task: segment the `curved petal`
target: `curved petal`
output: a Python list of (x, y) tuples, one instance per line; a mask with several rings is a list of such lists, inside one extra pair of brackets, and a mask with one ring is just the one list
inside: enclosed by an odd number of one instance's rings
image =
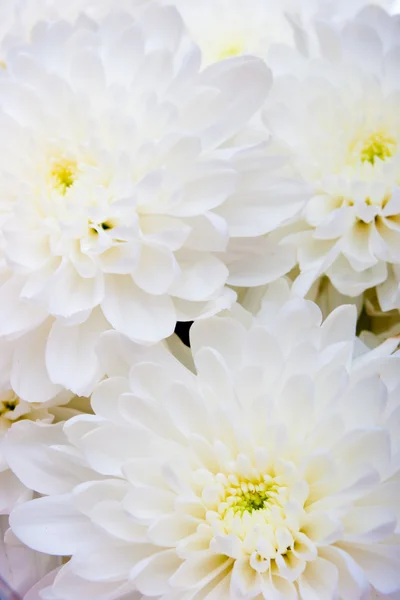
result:
[(21, 292), (25, 283), (25, 279), (22, 276), (14, 275), (4, 283), (0, 288), (0, 335), (4, 336), (12, 334), (20, 333), (38, 326), (45, 320), (47, 311), (34, 302), (21, 298)]
[(176, 256), (181, 272), (172, 285), (169, 291), (172, 296), (182, 299), (192, 301), (202, 301), (207, 300), (224, 287), (228, 276), (228, 270), (222, 261), (210, 254), (187, 249), (185, 249), (176, 254)]
[(104, 283), (102, 274), (98, 273), (94, 278), (82, 278), (71, 264), (66, 262), (61, 264), (59, 268), (54, 275), (49, 286), (50, 297), (49, 298), (49, 310), (51, 314), (59, 316), (68, 317), (74, 314), (88, 309), (92, 309), (102, 301), (104, 294)]
[(54, 383), (61, 385), (78, 395), (87, 396), (91, 393), (93, 386), (101, 377), (101, 372), (96, 350), (96, 346), (101, 334), (108, 329), (109, 325), (100, 310), (95, 310), (86, 321), (81, 324), (67, 326), (57, 320), (53, 324), (49, 334), (46, 350), (46, 365), (49, 376)]
[(14, 509), (10, 516), (10, 526), (17, 537), (25, 544), (35, 550), (49, 554), (59, 556), (73, 555), (89, 538), (92, 542), (95, 535), (95, 530), (89, 519), (77, 511), (72, 505), (70, 494), (40, 498), (23, 504)]
[(71, 456), (62, 453), (56, 450), (66, 444), (66, 438), (63, 432), (63, 424), (50, 425), (27, 420), (23, 420), (11, 426), (4, 445), (7, 461), (15, 474), (28, 489), (32, 489), (43, 494), (57, 494), (69, 492), (74, 486), (92, 477), (87, 467), (83, 467)]
[(137, 286), (149, 294), (160, 295), (167, 293), (171, 285), (179, 275), (180, 271), (179, 267), (173, 254), (170, 250), (152, 245), (147, 244), (142, 246), (140, 258), (138, 266), (131, 275)]
[(28, 333), (16, 341), (15, 350), (10, 379), (11, 385), (15, 392), (24, 400), (31, 402), (45, 402), (50, 400), (56, 396), (61, 390), (61, 386), (56, 384), (51, 381), (46, 367), (45, 357), (47, 340), (52, 323), (52, 319), (49, 319), (38, 328)]
[(117, 277), (108, 276), (106, 282), (106, 293), (102, 305), (104, 315), (112, 326), (118, 331), (141, 343), (156, 342), (170, 336), (174, 331), (176, 323), (176, 312), (171, 298), (165, 295), (157, 296), (148, 294), (139, 288), (130, 277), (116, 276)]

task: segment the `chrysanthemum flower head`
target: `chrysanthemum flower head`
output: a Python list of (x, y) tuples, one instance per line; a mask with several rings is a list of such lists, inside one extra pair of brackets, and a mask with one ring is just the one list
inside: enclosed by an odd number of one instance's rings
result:
[[(190, 320), (230, 304), (234, 295), (224, 288), (229, 272), (222, 259), (229, 237), (226, 220), (214, 212), (234, 192), (239, 168), (231, 159), (235, 149), (221, 154), (217, 148), (237, 131), (264, 101), (270, 82), (268, 68), (257, 58), (242, 57), (200, 72), (201, 55), (185, 34), (181, 19), (174, 8), (151, 5), (136, 19), (115, 14), (99, 25), (84, 21), (73, 27), (62, 21), (40, 25), (31, 45), (11, 49), (7, 57), (7, 69), (0, 73), (0, 111), (2, 159), (0, 174), (3, 255), (0, 294), (0, 335), (23, 341), (23, 352), (31, 348), (29, 362), (41, 355), (51, 381), (83, 395), (96, 374), (94, 344), (100, 333), (112, 327), (143, 343), (153, 343), (172, 334), (177, 320)], [(89, 369), (78, 365), (91, 356)]]
[(300, 212), (291, 237), (286, 230), (281, 233), (285, 240), (296, 248), (301, 272), (299, 284), (306, 291), (315, 279), (326, 273), (339, 293), (356, 297), (369, 288), (378, 286), (378, 296), (383, 311), (399, 305), (398, 295), (400, 248), (399, 212), (400, 156), (400, 124), (398, 110), (400, 79), (398, 66), (400, 21), (398, 16), (390, 16), (378, 7), (369, 7), (357, 15), (354, 19), (336, 26), (322, 20), (315, 25), (320, 48), (314, 58), (306, 57), (299, 51), (277, 47), (271, 52), (271, 63), (275, 71), (274, 86), (264, 113), (266, 132), (272, 133), (282, 152), (291, 157), (294, 170), (314, 189)]
[[(76, 596), (111, 599), (135, 588), (146, 597), (177, 599), (252, 598), (274, 600), (370, 599), (373, 589), (385, 594), (400, 590), (399, 515), (399, 357), (391, 353), (397, 345), (391, 341), (370, 352), (355, 336), (356, 309), (341, 306), (322, 324), (320, 312), (315, 304), (295, 297), (282, 304), (281, 300), (288, 292), (284, 280), (270, 288), (257, 319), (239, 310), (240, 318), (217, 317), (194, 324), (190, 335), (196, 372), (188, 370), (157, 345), (140, 354), (132, 342), (112, 331), (102, 354), (108, 365), (109, 378), (97, 386), (91, 401), (96, 415), (73, 418), (63, 428), (32, 424), (13, 428), (8, 440), (7, 455), (21, 481), (37, 482), (45, 497), (16, 508), (10, 519), (15, 534), (31, 547), (45, 552), (73, 556), (56, 578), (51, 594), (67, 600)], [(32, 460), (20, 461), (25, 447), (34, 444), (41, 449)], [(45, 457), (57, 454), (57, 471)], [(52, 437), (48, 445), (39, 443), (45, 436)]]

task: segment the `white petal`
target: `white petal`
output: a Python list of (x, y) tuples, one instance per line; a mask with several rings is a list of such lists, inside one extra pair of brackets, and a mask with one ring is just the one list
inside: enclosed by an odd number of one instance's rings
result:
[(347, 305), (339, 307), (332, 312), (327, 318), (321, 327), (322, 339), (322, 345), (327, 345), (354, 339), (357, 317), (357, 312), (356, 307)]
[(215, 351), (221, 355), (229, 369), (235, 372), (241, 364), (246, 338), (246, 330), (240, 323), (229, 318), (220, 318), (216, 317), (208, 320), (200, 321), (193, 324), (190, 331), (190, 337), (192, 352), (196, 363), (196, 354), (203, 348), (211, 347)]
[(48, 333), (52, 324), (52, 320), (47, 320), (42, 326), (20, 338), (16, 343), (16, 347), (13, 362), (10, 381), (15, 392), (23, 399), (29, 402), (45, 402), (56, 396), (62, 388), (51, 381), (45, 363), (45, 356)]
[(379, 544), (368, 545), (346, 544), (342, 543), (340, 546), (349, 554), (364, 571), (370, 583), (380, 592), (384, 594), (389, 594), (396, 592), (400, 589), (400, 556), (398, 550), (398, 546)]
[(209, 418), (202, 398), (195, 391), (175, 381), (164, 394), (164, 399), (165, 407), (169, 414), (173, 423), (188, 438), (193, 431), (205, 437), (209, 434)]
[(130, 571), (133, 565), (141, 559), (145, 545), (127, 543), (107, 540), (107, 545), (89, 548), (90, 550), (85, 549), (71, 558), (71, 567), (75, 574), (87, 580), (97, 582), (107, 582), (114, 580), (124, 582), (128, 580)]
[(182, 193), (182, 202), (171, 211), (174, 216), (181, 217), (194, 217), (202, 214), (222, 204), (234, 189), (236, 173), (231, 166), (223, 162), (213, 161), (195, 164), (187, 176), (187, 182), (184, 187)]
[(53, 570), (48, 573), (34, 585), (30, 588), (28, 592), (24, 596), (24, 600), (42, 600), (46, 597), (41, 594), (45, 589), (51, 587), (61, 567), (57, 567), (57, 568)]
[(48, 554), (65, 556), (74, 554), (85, 541), (93, 536), (94, 532), (93, 526), (86, 517), (73, 508), (70, 495), (62, 495), (58, 496), (40, 498), (17, 506), (10, 517), (10, 524), (13, 531), (21, 541), (31, 548)]
[(374, 427), (381, 422), (387, 402), (387, 389), (378, 374), (370, 377), (367, 376), (349, 387), (340, 399), (343, 417), (348, 428), (370, 428)]
[(90, 466), (101, 474), (113, 476), (121, 476), (121, 469), (123, 464), (131, 458), (146, 455), (148, 443), (148, 439), (144, 431), (139, 431), (134, 429), (119, 427), (106, 422), (104, 425), (99, 424), (96, 428), (85, 435), (81, 441), (81, 445)]
[(112, 326), (118, 331), (139, 342), (156, 342), (173, 334), (176, 322), (176, 313), (171, 299), (167, 296), (154, 296), (146, 293), (136, 286), (130, 277), (117, 276), (113, 277), (108, 276), (106, 286), (106, 294), (102, 304), (103, 313)]
[(19, 503), (30, 499), (32, 495), (31, 491), (25, 487), (17, 477), (9, 468), (0, 472), (0, 514), (9, 514), (14, 507)]
[(200, 523), (200, 520), (183, 514), (175, 514), (160, 518), (149, 528), (148, 533), (149, 538), (154, 544), (158, 546), (173, 547), (185, 538), (195, 533), (197, 527)]
[(62, 429), (62, 424), (50, 425), (26, 420), (22, 420), (11, 427), (8, 433), (5, 448), (8, 463), (18, 477), (29, 489), (33, 489), (43, 494), (57, 494), (69, 492), (74, 486), (87, 479), (89, 474), (87, 468), (81, 468), (76, 462), (69, 460), (67, 455), (63, 455), (57, 452), (56, 448), (66, 443), (66, 439)]
[(344, 600), (353, 600), (354, 597), (361, 597), (369, 591), (370, 587), (365, 575), (363, 571), (352, 558), (352, 557), (341, 549), (335, 546), (328, 546), (320, 550), (320, 555), (337, 566), (339, 575), (338, 588), (340, 596)]
[(179, 276), (179, 267), (172, 252), (161, 247), (153, 246), (147, 244), (142, 246), (141, 254), (138, 267), (135, 270), (132, 275), (135, 282), (142, 290), (150, 294), (159, 295), (166, 293), (175, 279)]
[(191, 127), (196, 126), (201, 132), (201, 138), (205, 147), (209, 148), (217, 146), (235, 134), (262, 105), (271, 83), (271, 74), (263, 62), (252, 57), (242, 57), (229, 61), (221, 61), (213, 65), (204, 71), (200, 79), (201, 85), (213, 87), (220, 92), (207, 108), (208, 110), (197, 111), (192, 108), (191, 121)]
[[(57, 600), (61, 599), (66, 600), (76, 600), (80, 597), (86, 600), (108, 600), (111, 598), (115, 599), (120, 598), (123, 593), (129, 591), (130, 586), (132, 592), (133, 585), (126, 584), (119, 581), (90, 581), (77, 575), (72, 569), (69, 561), (62, 568), (57, 575), (52, 587), (49, 597), (44, 596), (43, 600), (54, 600), (53, 592)], [(134, 593), (132, 593), (127, 596), (126, 600), (141, 600), (141, 598)], [(126, 598), (123, 594), (122, 598)]]
[(0, 289), (0, 335), (8, 335), (14, 333), (19, 333), (33, 328), (41, 324), (44, 320), (46, 316), (46, 311), (41, 307), (33, 302), (21, 298), (20, 294), (25, 282), (24, 278), (15, 275), (3, 284)]
[(308, 431), (312, 428), (314, 419), (314, 392), (311, 378), (304, 375), (297, 375), (288, 379), (285, 383), (279, 398), (277, 401), (278, 409), (284, 416), (284, 421), (290, 428), (291, 434), (294, 437), (298, 435), (304, 439), (307, 435)]
[(163, 215), (152, 215), (141, 215), (140, 222), (141, 230), (145, 237), (146, 241), (152, 242), (158, 244), (167, 248), (173, 252), (181, 248), (190, 233), (190, 227), (185, 223), (175, 218)]
[(190, 224), (192, 229), (188, 238), (185, 243), (185, 247), (194, 250), (211, 252), (221, 252), (225, 251), (229, 237), (227, 224), (223, 218), (211, 212), (207, 212), (202, 215), (195, 217), (185, 219), (186, 223)]
[(169, 580), (174, 573), (178, 568), (182, 561), (178, 558), (175, 548), (172, 551), (162, 552), (154, 557), (151, 561), (135, 579), (135, 583), (140, 592), (148, 596), (158, 596), (170, 590)]
[(303, 188), (299, 182), (283, 181), (279, 183), (270, 185), (266, 190), (254, 191), (245, 190), (234, 193), (222, 206), (217, 209), (217, 213), (225, 219), (228, 225), (231, 237), (254, 237), (271, 232), (297, 213), (304, 203)]
[(385, 506), (353, 506), (348, 512), (342, 520), (345, 530), (344, 539), (348, 542), (374, 544), (387, 538), (395, 531), (397, 522), (396, 515), (389, 509)]
[(226, 570), (231, 564), (232, 560), (225, 556), (221, 555), (213, 555), (208, 551), (203, 552), (199, 552), (191, 558), (186, 560), (176, 572), (173, 576), (170, 581), (173, 586), (181, 587), (186, 589), (197, 586), (204, 586)]
[(100, 303), (104, 295), (104, 284), (102, 276), (100, 274), (93, 278), (82, 278), (70, 264), (64, 263), (59, 268), (52, 279), (50, 286), (49, 311), (54, 315), (68, 317), (74, 314), (88, 309), (92, 309)]
[(81, 324), (68, 326), (56, 320), (51, 328), (46, 349), (46, 364), (49, 376), (53, 382), (73, 391), (77, 395), (86, 396), (90, 395), (94, 384), (101, 376), (100, 366), (95, 350), (96, 345), (101, 333), (108, 329), (109, 325), (100, 311), (96, 309), (85, 322)]
[(124, 508), (137, 519), (141, 522), (152, 522), (158, 517), (162, 517), (172, 512), (176, 495), (164, 489), (147, 486), (143, 487), (133, 489), (126, 497), (124, 501)]
[(179, 252), (176, 255), (181, 272), (172, 285), (169, 290), (170, 294), (182, 299), (192, 301), (201, 301), (209, 299), (211, 296), (223, 288), (228, 276), (228, 271), (225, 265), (221, 261), (210, 254), (187, 249)]
[(123, 377), (109, 377), (98, 384), (95, 388), (91, 397), (91, 405), (95, 414), (109, 421), (119, 423), (121, 420), (118, 410), (118, 398), (124, 393), (130, 391), (128, 379)]
[(94, 52), (88, 50), (86, 51), (79, 51), (71, 62), (71, 76), (73, 84), (76, 90), (81, 92), (90, 94), (94, 93), (100, 95), (104, 93), (105, 89), (105, 75), (101, 60)]
[(322, 558), (317, 558), (316, 560), (308, 563), (306, 569), (299, 579), (299, 588), (301, 596), (306, 600), (334, 600), (337, 596), (338, 570), (335, 565)]
[(271, 282), (288, 273), (295, 266), (296, 262), (295, 250), (289, 246), (279, 245), (271, 240), (267, 237), (234, 239), (230, 241), (226, 255), (226, 261), (229, 271), (228, 283), (234, 286), (247, 287), (251, 287), (263, 285)]

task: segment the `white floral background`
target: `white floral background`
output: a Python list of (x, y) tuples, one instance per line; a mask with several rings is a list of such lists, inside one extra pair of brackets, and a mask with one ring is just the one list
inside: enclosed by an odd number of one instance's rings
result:
[(0, 579), (24, 600), (400, 600), (400, 2), (391, 0), (0, 0)]

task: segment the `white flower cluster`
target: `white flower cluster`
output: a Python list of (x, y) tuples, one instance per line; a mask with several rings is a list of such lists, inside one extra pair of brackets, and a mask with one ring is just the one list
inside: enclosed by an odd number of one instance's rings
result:
[(0, 599), (56, 600), (400, 600), (400, 1), (389, 0), (1, 0), (0, 13)]

